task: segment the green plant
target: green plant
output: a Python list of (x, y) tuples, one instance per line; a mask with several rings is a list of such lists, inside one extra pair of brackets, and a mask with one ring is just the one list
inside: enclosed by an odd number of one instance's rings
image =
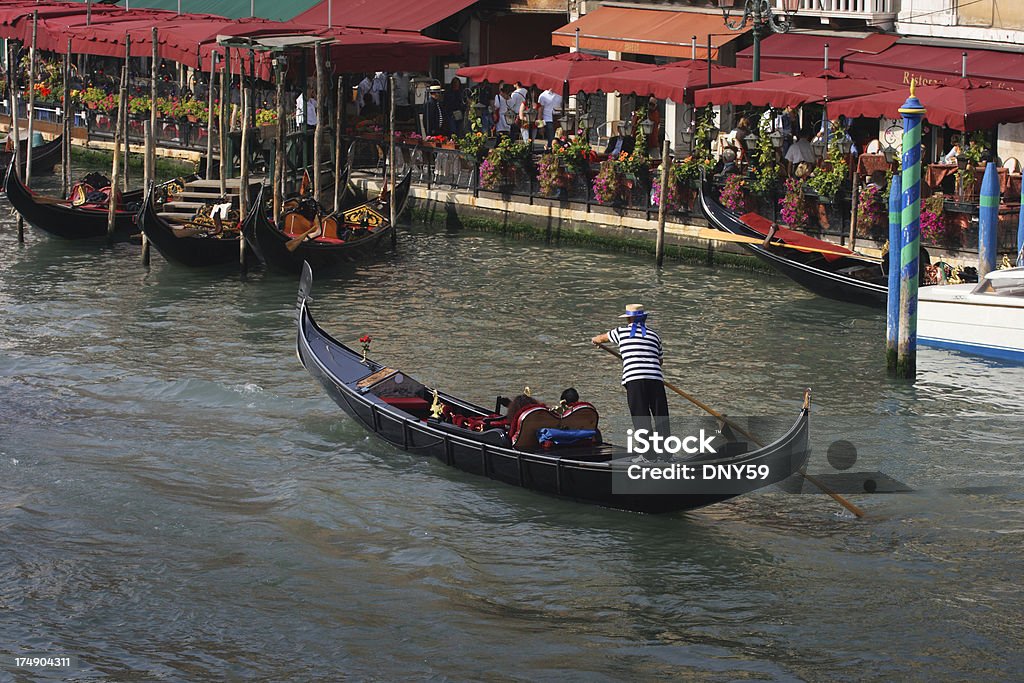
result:
[(732, 174), (726, 177), (723, 188), (720, 195), (720, 199), (723, 206), (735, 213), (744, 213), (746, 210), (746, 182), (742, 175), (736, 174)]
[(595, 177), (592, 184), (595, 199), (602, 204), (610, 204), (624, 200), (627, 188), (626, 180), (619, 163), (610, 159), (601, 163), (599, 173)]
[(540, 190), (543, 195), (548, 195), (556, 190), (564, 188), (568, 185), (568, 170), (565, 165), (565, 159), (562, 155), (555, 153), (548, 153), (541, 157), (537, 165), (538, 174), (537, 176)]
[(750, 189), (761, 196), (768, 196), (775, 188), (781, 173), (781, 166), (771, 138), (772, 126), (772, 117), (761, 117), (757, 142), (756, 164), (752, 174)]
[(990, 147), (987, 137), (983, 131), (974, 131), (966, 144), (962, 147), (959, 158), (965, 161), (964, 166), (956, 171), (957, 188), (960, 188), (961, 194), (970, 194), (975, 183), (974, 171), (981, 166), (983, 160), (987, 157)]
[(846, 138), (845, 130), (839, 127), (835, 127), (830, 142), (827, 159), (814, 171), (808, 182), (808, 186), (812, 189), (823, 199), (834, 200), (848, 177), (849, 172), (844, 145)]
[(128, 103), (129, 113), (137, 115), (150, 113), (151, 105), (150, 97), (140, 96), (142, 97), (129, 97)]
[(785, 181), (785, 195), (779, 200), (780, 210), (780, 219), (793, 230), (805, 230), (809, 223), (809, 216), (805, 196), (805, 181), (797, 178), (790, 178)]
[(495, 148), (491, 149), (480, 166), (479, 173), (481, 187), (488, 189), (494, 189), (509, 184), (509, 179), (513, 177), (516, 167), (527, 170), (530, 162), (530, 143), (519, 140), (515, 141), (509, 138), (503, 138)]
[(484, 151), (487, 138), (481, 131), (467, 133), (462, 136), (454, 136), (454, 140), (456, 144), (456, 148), (464, 154), (474, 159), (478, 159)]

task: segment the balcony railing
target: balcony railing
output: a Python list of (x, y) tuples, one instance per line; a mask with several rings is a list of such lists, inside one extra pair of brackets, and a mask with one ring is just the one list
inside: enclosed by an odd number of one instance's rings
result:
[[(899, 10), (899, 0), (799, 0), (798, 15), (850, 19), (863, 19), (869, 21), (885, 17), (894, 17)], [(787, 3), (786, 0), (774, 0), (774, 4), (781, 13)]]

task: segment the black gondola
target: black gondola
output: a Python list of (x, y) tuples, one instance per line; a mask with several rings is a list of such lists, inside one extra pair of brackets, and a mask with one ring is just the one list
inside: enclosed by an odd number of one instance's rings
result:
[[(239, 262), (241, 233), (233, 231), (225, 235), (211, 236), (201, 232), (184, 236), (176, 234), (174, 226), (159, 216), (154, 205), (154, 196), (151, 192), (146, 198), (138, 215), (140, 228), (152, 245), (167, 261), (190, 267), (202, 267), (221, 266)], [(255, 256), (247, 245), (247, 263), (251, 261)]]
[[(838, 245), (815, 239), (797, 232), (782, 228), (774, 234), (773, 240), (807, 249), (834, 252), (804, 251), (788, 247), (743, 243), (744, 247), (758, 258), (772, 266), (808, 290), (831, 299), (878, 308), (886, 307), (888, 287), (887, 276), (881, 263)], [(711, 196), (710, 183), (705, 182), (700, 193), (702, 209), (711, 226), (734, 235), (762, 240), (769, 234), (772, 221), (753, 213), (740, 216), (728, 210)]]
[[(63, 136), (59, 136), (53, 140), (33, 148), (33, 162), (32, 167), (33, 173), (46, 174), (52, 173), (55, 166), (62, 162), (62, 152)], [(20, 166), (23, 173), (26, 167), (28, 144), (28, 140), (21, 140), (19, 145), (21, 162)], [(10, 164), (13, 158), (13, 151), (1, 151), (0, 156), (0, 164), (6, 166)]]
[[(681, 462), (692, 465), (766, 466), (771, 475), (763, 480), (735, 482), (724, 488), (702, 481), (677, 481), (657, 495), (638, 491), (629, 474), (645, 466), (634, 463), (625, 449), (602, 443), (548, 450), (537, 448), (537, 431), (526, 428), (524, 419), (507, 429), (490, 426), (490, 411), (439, 391), (431, 390), (407, 375), (369, 359), (326, 334), (315, 322), (308, 308), (313, 274), (308, 264), (304, 266), (298, 295), (297, 352), (300, 361), (344, 412), (382, 439), (399, 448), (418, 455), (433, 456), (450, 466), (534, 491), (612, 508), (651, 513), (688, 510), (719, 502), (784, 479), (805, 465), (808, 454), (809, 422), (809, 393), (794, 425), (777, 441), (744, 453), (745, 444), (733, 442), (732, 455), (702, 455)], [(592, 412), (593, 429), (597, 427), (597, 411), (588, 404), (574, 404)], [(461, 420), (433, 417), (446, 409)], [(533, 433), (524, 450), (522, 437)], [(475, 421), (481, 431), (463, 425)], [(542, 408), (535, 413), (542, 417), (548, 410)]]
[[(299, 272), (305, 262), (318, 269), (332, 269), (342, 263), (357, 260), (378, 249), (390, 239), (395, 228), (390, 221), (390, 205), (386, 202), (369, 202), (348, 208), (342, 207), (339, 220), (334, 216), (326, 218), (324, 222), (335, 220), (337, 226), (363, 224), (368, 228), (362, 236), (346, 240), (322, 239), (305, 239), (291, 252), (286, 245), (296, 237), (283, 231), (273, 224), (263, 209), (263, 191), (254, 206), (258, 208), (250, 213), (243, 225), (243, 233), (249, 244), (263, 261), (269, 266), (285, 272)], [(406, 205), (411, 185), (411, 172), (407, 174), (395, 188), (396, 216), (400, 215)]]
[[(6, 194), (11, 204), (29, 224), (49, 234), (66, 239), (87, 239), (107, 236), (108, 212), (107, 207), (75, 206), (69, 201), (37, 194), (25, 186), (12, 160), (8, 167), (5, 183)], [(124, 209), (115, 212), (115, 230), (112, 238), (116, 241), (123, 241), (140, 232), (135, 219), (143, 194), (141, 190), (122, 193), (121, 203)]]

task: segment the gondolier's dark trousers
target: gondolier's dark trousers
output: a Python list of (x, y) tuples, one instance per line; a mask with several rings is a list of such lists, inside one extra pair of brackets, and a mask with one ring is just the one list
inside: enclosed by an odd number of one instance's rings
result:
[(651, 431), (651, 419), (653, 415), (657, 433), (663, 437), (670, 435), (670, 426), (667, 399), (663, 382), (659, 380), (643, 379), (630, 381), (625, 384), (628, 405), (633, 424), (634, 430), (645, 429)]

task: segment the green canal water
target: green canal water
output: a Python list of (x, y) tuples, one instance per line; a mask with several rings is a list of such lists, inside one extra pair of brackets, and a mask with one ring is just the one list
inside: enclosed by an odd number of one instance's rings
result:
[[(624, 303), (644, 302), (666, 344), (668, 373), (679, 386), (729, 414), (795, 417), (804, 387), (813, 387), (811, 472), (833, 476), (854, 492), (880, 473), (913, 489), (909, 494), (849, 494), (869, 515), (857, 521), (827, 497), (771, 489), (696, 512), (654, 517), (606, 510), (553, 499), (448, 469), (375, 440), (335, 409), (294, 356), (295, 279), (264, 273), (194, 272), (154, 259), (148, 271), (140, 265), (138, 246), (64, 243), (32, 231), (20, 246), (7, 212), (0, 221), (0, 659), (4, 680), (653, 680), (1011, 680), (1024, 676), (1024, 600), (1021, 589), (1023, 368), (922, 348), (914, 386), (885, 379), (882, 314), (816, 298), (782, 278), (672, 263), (658, 274), (647, 258), (413, 227), (402, 232), (396, 250), (315, 283), (313, 307), (321, 324), (343, 341), (373, 335), (372, 355), (425, 381), (486, 405), (525, 386), (549, 401), (571, 384), (600, 409), (607, 437), (620, 441), (628, 423), (615, 360), (585, 342), (613, 324)], [(59, 671), (16, 669), (20, 656), (74, 656), (74, 667)], [(840, 473), (825, 455), (838, 439), (853, 443), (857, 461)], [(674, 416), (696, 416), (695, 409), (670, 395)]]

